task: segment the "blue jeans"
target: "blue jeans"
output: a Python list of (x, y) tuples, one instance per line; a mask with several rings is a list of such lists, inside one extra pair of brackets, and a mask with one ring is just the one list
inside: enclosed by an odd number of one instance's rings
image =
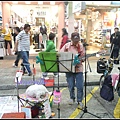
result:
[[(76, 85), (77, 91), (77, 102), (82, 102), (83, 98), (83, 85), (84, 87), (83, 78), (83, 73), (81, 72), (77, 73), (66, 73), (67, 83), (68, 83), (68, 87), (70, 94), (70, 99), (75, 99), (75, 95), (74, 88)], [(75, 82), (76, 79), (76, 84)]]
[(30, 65), (28, 61), (29, 59), (29, 51), (20, 51), (21, 56), (23, 60), (23, 64), (26, 68), (29, 74), (30, 73), (31, 73)]

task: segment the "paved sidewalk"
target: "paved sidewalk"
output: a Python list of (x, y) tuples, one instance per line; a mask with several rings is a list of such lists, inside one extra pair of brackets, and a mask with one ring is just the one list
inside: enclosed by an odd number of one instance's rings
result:
[[(16, 71), (19, 70), (21, 61), (19, 63), (19, 67), (16, 68), (12, 67), (12, 65), (14, 61), (16, 56), (15, 55), (13, 56), (5, 56), (3, 60), (0, 60), (0, 84), (1, 82), (0, 87), (0, 89), (7, 89), (14, 88), (14, 87), (16, 84), (14, 80), (15, 79)], [(87, 80), (86, 80), (89, 86), (90, 85), (99, 85), (99, 79), (102, 74), (98, 74), (96, 70), (97, 66), (97, 60), (100, 58), (94, 57), (90, 57), (86, 63), (87, 69)], [(40, 79), (42, 75), (42, 73), (40, 69), (40, 64), (36, 64), (36, 57), (38, 54), (39, 53), (35, 54), (31, 54), (30, 57), (31, 70), (33, 67), (33, 63), (36, 69), (35, 81), (40, 81)], [(66, 78), (64, 73), (59, 73), (60, 81), (60, 86), (67, 86), (66, 82)], [(26, 75), (22, 76), (22, 80), (25, 81), (33, 81), (33, 76), (29, 76), (25, 74)], [(120, 65), (114, 65), (114, 68), (112, 72), (114, 73), (118, 73), (117, 67)], [(20, 88), (24, 88), (25, 86), (25, 88), (29, 85), (25, 85), (24, 84), (20, 85)], [(58, 80), (56, 77), (55, 80), (56, 78), (55, 83), (56, 87), (57, 86), (57, 82)], [(108, 56), (103, 56), (107, 59), (108, 59)], [(54, 75), (51, 73), (49, 73), (49, 75)]]
[[(92, 57), (90, 57), (89, 59), (90, 67), (92, 71), (91, 73), (89, 68), (88, 70), (87, 68), (87, 80), (86, 80), (88, 84), (87, 85), (87, 102), (88, 112), (92, 113), (102, 118), (110, 118), (110, 119), (114, 118), (114, 112), (116, 111), (116, 107), (119, 100), (117, 93), (115, 93), (115, 100), (114, 98), (113, 102), (108, 102), (102, 99), (99, 94), (99, 79), (101, 75), (96, 72), (97, 65), (96, 61), (100, 58)], [(19, 66), (18, 68), (13, 68), (12, 65), (14, 61), (16, 56), (5, 56), (3, 60), (0, 60), (0, 95), (11, 95), (16, 94), (16, 92), (15, 88), (16, 84), (14, 81), (17, 69), (18, 70), (19, 70)], [(81, 117), (83, 111), (78, 110), (76, 104), (75, 104), (71, 106), (68, 105), (69, 95), (68, 89), (67, 87), (65, 75), (64, 73), (60, 73), (60, 88), (61, 90), (64, 89), (62, 93), (62, 100), (60, 104), (60, 118), (80, 118), (80, 115)], [(37, 54), (31, 54), (30, 57), (31, 69), (33, 64), (34, 64), (36, 69), (36, 73), (37, 73), (34, 80), (39, 81), (41, 76), (40, 64), (36, 64), (35, 58)], [(27, 83), (31, 83), (29, 82), (33, 81), (33, 76), (29, 76), (26, 75), (22, 76), (22, 81), (26, 81)], [(30, 84), (27, 85), (25, 84), (19, 86), (21, 94), (25, 92), (26, 89)], [(58, 118), (58, 114), (59, 114), (57, 109), (58, 107), (58, 105), (54, 104), (52, 108), (52, 109), (56, 114), (54, 118)], [(96, 118), (96, 117), (89, 114), (90, 113), (85, 113), (83, 116), (83, 118)], [(120, 65), (114, 65), (114, 69), (113, 69), (112, 73), (118, 73), (118, 69), (116, 68)], [(57, 88), (58, 81), (57, 77), (56, 79), (55, 77), (55, 84)], [(51, 91), (54, 89), (52, 88), (48, 88), (49, 91)], [(108, 56), (104, 56), (107, 58), (108, 58)], [(88, 67), (88, 63), (87, 61), (87, 65)], [(56, 87), (55, 89), (57, 89)], [(21, 61), (20, 62), (21, 64)]]

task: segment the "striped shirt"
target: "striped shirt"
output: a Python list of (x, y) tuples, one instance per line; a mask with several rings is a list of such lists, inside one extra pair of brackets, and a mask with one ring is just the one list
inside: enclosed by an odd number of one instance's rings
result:
[(23, 29), (16, 37), (16, 39), (18, 42), (18, 51), (30, 51), (30, 34), (28, 33), (27, 35), (26, 33)]

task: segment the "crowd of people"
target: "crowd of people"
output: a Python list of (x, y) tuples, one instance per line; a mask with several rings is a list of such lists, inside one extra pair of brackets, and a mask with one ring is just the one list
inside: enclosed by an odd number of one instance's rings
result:
[[(5, 29), (3, 32), (5, 42), (6, 56), (7, 54), (7, 49), (9, 43), (10, 48), (12, 48), (12, 44), (11, 42), (12, 40), (11, 35), (13, 36), (14, 44), (14, 50), (16, 57), (16, 59), (13, 64), (14, 67), (17, 67), (19, 63), (20, 59), (22, 59), (22, 63), (24, 66), (25, 67), (24, 72), (28, 71), (27, 72), (29, 77), (30, 75), (31, 77), (32, 73), (30, 66), (29, 60), (30, 42), (30, 34), (29, 34), (31, 27), (29, 24), (25, 24), (24, 27), (18, 28), (20, 27), (14, 27), (14, 33), (11, 34), (9, 29), (8, 24), (5, 25)], [(75, 66), (75, 71), (74, 73), (70, 72), (66, 72), (66, 82), (67, 82), (70, 95), (70, 99), (69, 103), (70, 105), (74, 103), (76, 101), (81, 107), (82, 109), (83, 105), (82, 101), (83, 99), (83, 86), (84, 81), (83, 72), (83, 64), (84, 60)], [(78, 57), (83, 57), (85, 54), (85, 50), (83, 45), (81, 41), (80, 43), (80, 36), (78, 32), (72, 32), (70, 40), (68, 37), (68, 33), (65, 27), (62, 30), (62, 36), (60, 48), (59, 52), (70, 52), (74, 54), (74, 55), (77, 54), (81, 55)], [(45, 25), (43, 24), (41, 24), (40, 29), (40, 33), (42, 34), (42, 38), (44, 46), (45, 46), (45, 51), (43, 52), (57, 52), (56, 49), (54, 41), (56, 34), (52, 32), (49, 33), (49, 35), (47, 35), (47, 29)], [(116, 27), (114, 30), (115, 32), (111, 35), (110, 40), (111, 46), (111, 50), (110, 48), (111, 55), (110, 57), (114, 59), (115, 63), (119, 61), (118, 59), (119, 55), (120, 41), (119, 43), (120, 35), (119, 28)], [(47, 76), (47, 72), (45, 72), (42, 74), (44, 78), (45, 77)], [(77, 90), (77, 94), (75, 97), (75, 91), (74, 87), (76, 86)], [(59, 74), (56, 72), (55, 71), (54, 76), (56, 76)], [(11, 54), (11, 50), (9, 53)]]
[[(19, 63), (20, 59), (22, 59), (22, 64), (23, 64), (25, 68), (24, 72), (28, 71), (27, 72), (29, 77), (30, 75), (31, 77), (32, 73), (30, 66), (29, 60), (30, 42), (30, 34), (29, 34), (31, 27), (29, 24), (25, 24), (23, 28), (15, 27), (14, 29), (14, 33), (12, 33), (14, 39), (13, 39), (15, 44), (14, 45), (14, 50), (13, 50), (16, 54), (16, 59), (13, 64), (14, 67), (17, 67)], [(83, 64), (84, 60), (75, 66), (75, 71), (74, 73), (70, 72), (66, 72), (66, 81), (68, 85), (69, 93), (70, 97), (69, 104), (71, 105), (75, 103), (75, 102), (83, 108), (83, 104), (82, 102), (84, 93), (83, 88), (84, 79), (83, 74)], [(81, 55), (78, 57), (83, 57), (85, 54), (85, 50), (83, 45), (80, 41), (80, 36), (78, 32), (72, 32), (70, 40), (68, 37), (68, 33), (65, 27), (62, 30), (62, 36), (60, 48), (59, 52), (70, 52), (74, 54), (74, 55), (77, 54)], [(45, 52), (57, 52), (56, 49), (54, 41), (56, 34), (51, 32), (49, 34), (47, 38), (47, 30), (45, 26), (41, 24), (40, 31), (40, 32), (43, 36), (42, 37), (44, 41), (43, 43), (45, 43)], [(8, 45), (9, 43), (11, 48), (11, 44), (10, 42), (11, 40), (11, 36), (9, 35), (10, 37), (10, 38), (5, 37), (5, 47), (7, 50), (7, 43)], [(47, 76), (47, 72), (45, 72), (42, 74), (44, 78), (45, 77)], [(112, 37), (111, 40), (111, 44), (117, 44), (117, 42), (114, 43)], [(117, 55), (113, 51), (113, 56), (116, 57), (117, 57), (118, 53)], [(75, 95), (75, 86), (77, 89), (77, 95)], [(55, 71), (54, 76), (56, 76), (59, 74), (56, 72)], [(9, 31), (6, 33), (10, 35)], [(7, 24), (6, 27), (8, 27)], [(5, 32), (4, 33), (5, 35)], [(116, 35), (115, 36), (116, 38)]]

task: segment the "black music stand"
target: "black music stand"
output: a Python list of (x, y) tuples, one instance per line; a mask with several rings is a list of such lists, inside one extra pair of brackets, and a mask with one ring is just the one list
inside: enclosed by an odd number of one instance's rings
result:
[[(62, 60), (59, 60), (60, 54), (59, 53), (57, 54), (56, 52), (56, 60), (49, 60), (47, 59), (46, 61), (44, 54), (45, 52), (42, 53), (43, 52), (39, 53), (39, 57), (41, 53), (41, 57), (40, 59), (42, 60), (43, 64), (45, 67), (45, 71), (41, 71), (44, 72), (59, 72), (57, 73), (62, 72), (60, 73), (64, 72), (63, 73), (67, 71), (60, 71), (59, 66), (60, 65), (61, 65), (69, 72), (71, 72), (73, 67), (72, 67), (74, 55), (72, 53), (72, 59), (64, 60), (66, 59)], [(65, 61), (71, 61), (71, 67), (70, 68), (72, 69), (67, 68), (62, 62)], [(47, 61), (50, 62), (54, 63), (47, 69), (46, 63)], [(58, 103), (58, 118), (60, 118), (60, 103)], [(57, 66), (57, 71), (53, 71), (51, 70), (56, 64)], [(58, 88), (57, 92), (60, 92), (59, 85), (59, 73), (58, 75), (58, 87), (56, 88)], [(52, 94), (53, 96), (53, 93)]]
[(33, 63), (33, 84), (35, 84), (35, 68)]
[(86, 82), (87, 78), (87, 74), (86, 63), (88, 59), (87, 60), (86, 53), (86, 46), (88, 46), (88, 44), (84, 43), (83, 45), (85, 49), (85, 83), (84, 81), (85, 85), (84, 84), (85, 88), (85, 104), (84, 109), (80, 109), (84, 112), (83, 113), (80, 117), (81, 119), (82, 117), (85, 113), (87, 113), (94, 116), (98, 118), (102, 118), (98, 116), (97, 116), (92, 113), (88, 112), (86, 104), (86, 89), (87, 83), (86, 85), (87, 81)]

